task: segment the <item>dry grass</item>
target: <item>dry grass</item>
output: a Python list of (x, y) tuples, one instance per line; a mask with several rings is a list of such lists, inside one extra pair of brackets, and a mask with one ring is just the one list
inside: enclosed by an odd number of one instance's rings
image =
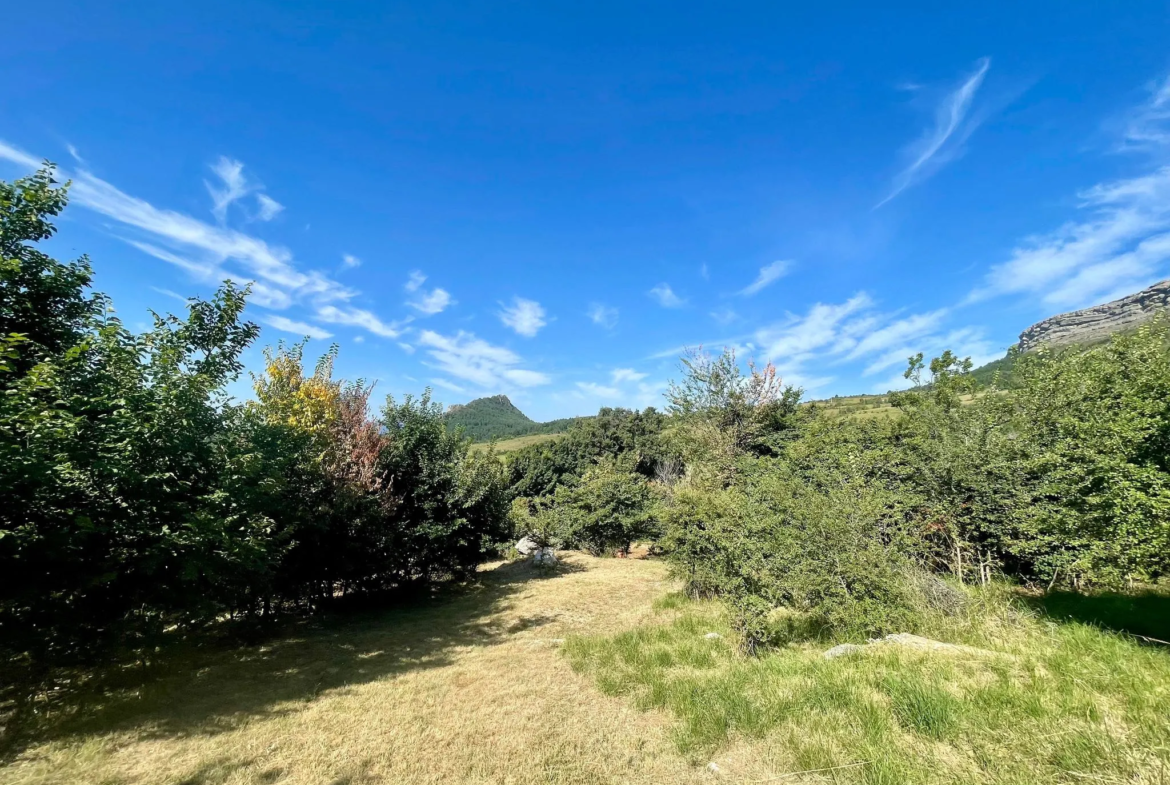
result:
[[(564, 435), (563, 434), (532, 434), (499, 441), (495, 443), (495, 452), (501, 455), (515, 451), (527, 446), (557, 439)], [(491, 443), (488, 442), (477, 442), (472, 445), (472, 449), (478, 451), (486, 451)]]
[(135, 685), (133, 677), (113, 694), (46, 717), (38, 739), (0, 770), (4, 785), (171, 783), (175, 785), (310, 783), (520, 783), (687, 782), (703, 780), (703, 772), (673, 750), (667, 715), (641, 712), (624, 699), (602, 696), (587, 677), (575, 674), (558, 649), (565, 636), (630, 629), (652, 613), (652, 600), (668, 592), (663, 565), (652, 561), (601, 559), (570, 554), (565, 569), (546, 577), (524, 564), (489, 565), (478, 589), (419, 608), (366, 616), (248, 649), (196, 654), (164, 665), (167, 676)]
[[(848, 396), (809, 402), (805, 405), (814, 405), (827, 416), (860, 421), (864, 420), (890, 418), (902, 415), (900, 410), (893, 406), (886, 395), (860, 395), (858, 396)], [(960, 400), (963, 405), (968, 405), (986, 393), (979, 392), (960, 396)]]
[[(1170, 784), (1170, 651), (1071, 620), (1084, 602), (1049, 609), (1059, 625), (995, 601), (966, 628), (950, 630), (953, 640), (1004, 652), (1007, 658), (947, 657), (891, 650), (825, 662), (819, 643), (786, 647), (752, 660), (736, 654), (725, 614), (717, 604), (687, 601), (671, 591), (663, 563), (640, 559), (598, 559), (570, 553), (562, 570), (545, 575), (524, 564), (490, 564), (477, 587), (428, 601), (421, 607), (353, 616), (333, 625), (318, 624), (259, 647), (171, 655), (149, 680), (132, 669), (106, 685), (100, 699), (55, 702), (29, 744), (0, 769), (0, 785), (167, 783), (173, 785), (328, 783), (698, 783), (702, 782), (949, 783), (1117, 782)], [(1167, 606), (1123, 603), (1122, 611), (1144, 617)], [(1117, 618), (1119, 600), (1107, 596), (1098, 610)]]

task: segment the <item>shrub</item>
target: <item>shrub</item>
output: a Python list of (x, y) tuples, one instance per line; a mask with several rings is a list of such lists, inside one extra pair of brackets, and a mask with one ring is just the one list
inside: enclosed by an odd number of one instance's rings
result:
[(919, 608), (910, 581), (915, 569), (914, 550), (906, 534), (905, 520), (896, 496), (858, 478), (843, 475), (819, 476), (810, 481), (793, 473), (788, 463), (774, 459), (758, 459), (741, 464), (740, 481), (734, 488), (718, 491), (680, 490), (673, 506), (662, 512), (666, 528), (663, 542), (676, 575), (685, 580), (692, 593), (713, 593), (727, 598), (744, 649), (750, 651), (769, 637), (766, 618), (775, 607), (786, 606), (801, 612), (812, 627), (835, 637), (856, 638), (915, 627)]
[(577, 484), (559, 487), (553, 501), (561, 532), (568, 543), (597, 555), (609, 552), (627, 553), (634, 541), (655, 536), (651, 491), (645, 479), (633, 471), (630, 460), (604, 459), (587, 471)]

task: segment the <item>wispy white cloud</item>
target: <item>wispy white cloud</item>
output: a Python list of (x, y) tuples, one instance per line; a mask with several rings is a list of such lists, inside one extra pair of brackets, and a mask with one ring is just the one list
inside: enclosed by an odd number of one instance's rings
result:
[(408, 280), (404, 287), (407, 292), (414, 292), (418, 290), (427, 279), (427, 277), (419, 271), (415, 270), (410, 273)]
[(212, 212), (218, 223), (222, 225), (226, 222), (230, 207), (245, 197), (254, 194), (257, 206), (256, 212), (246, 216), (247, 220), (268, 222), (284, 210), (284, 206), (262, 191), (261, 185), (248, 179), (243, 172), (244, 166), (240, 161), (221, 156), (210, 168), (219, 180), (218, 185), (205, 180), (204, 184), (213, 200)]
[(403, 334), (403, 326), (409, 319), (400, 322), (386, 323), (369, 311), (352, 307), (339, 307), (332, 305), (323, 305), (316, 308), (316, 317), (322, 321), (335, 324), (359, 327), (379, 336), (390, 338), (396, 338)]
[(677, 295), (667, 283), (661, 283), (649, 290), (648, 294), (659, 303), (662, 307), (671, 308), (678, 308), (686, 305), (686, 300)]
[(895, 179), (892, 191), (874, 207), (881, 207), (909, 187), (931, 176), (947, 163), (961, 154), (963, 144), (977, 125), (977, 121), (967, 121), (972, 102), (990, 66), (990, 58), (983, 58), (977, 62), (974, 72), (965, 78), (957, 88), (949, 92), (936, 107), (933, 125), (927, 129), (921, 138), (907, 149), (910, 161)]
[(36, 169), (41, 165), (42, 161), (19, 149), (0, 140), (0, 158), (4, 159), (23, 167), (27, 169)]
[[(269, 292), (270, 307), (286, 307), (296, 300), (309, 299), (318, 302), (348, 300), (357, 293), (317, 271), (298, 269), (288, 248), (269, 244), (254, 236), (223, 226), (217, 226), (176, 211), (159, 208), (141, 199), (129, 195), (83, 169), (73, 173), (61, 171), (61, 177), (73, 180), (70, 195), (71, 202), (146, 235), (144, 239), (123, 236), (120, 228), (114, 235), (153, 256), (185, 268), (199, 280), (231, 278), (242, 281), (252, 280)], [(38, 167), (41, 163), (32, 156), (0, 141), (0, 158), (28, 168)], [(242, 276), (227, 269), (229, 264), (239, 265), (245, 272)], [(234, 165), (224, 169), (229, 182), (233, 179)]]
[(343, 254), (342, 260), (345, 268), (355, 268), (361, 266), (361, 259), (351, 254)]
[(722, 308), (712, 312), (709, 314), (714, 321), (721, 325), (728, 325), (736, 321), (740, 318), (738, 313), (732, 309), (728, 308)]
[(969, 302), (1005, 294), (1035, 294), (1049, 307), (1073, 308), (1094, 304), (1140, 289), (1165, 275), (1170, 256), (1170, 167), (1163, 167), (1149, 174), (1096, 186), (1081, 194), (1083, 208), (1092, 213), (1086, 220), (1067, 223), (1052, 233), (1028, 238), (1013, 250), (1008, 261), (993, 266), (983, 285), (970, 294)]
[(1122, 149), (1139, 149), (1162, 148), (1170, 144), (1170, 74), (1161, 81), (1150, 87), (1150, 99), (1130, 113), (1122, 135)]
[(608, 329), (613, 329), (617, 325), (619, 317), (619, 312), (617, 308), (598, 303), (591, 304), (587, 313), (590, 319), (596, 324)]
[(576, 382), (576, 388), (590, 397), (598, 398), (617, 399), (623, 396), (622, 391), (616, 387), (603, 385), (591, 382)]
[(813, 358), (815, 353), (830, 347), (836, 347), (838, 351), (848, 351), (856, 344), (857, 336), (862, 330), (856, 328), (856, 320), (849, 318), (874, 306), (871, 298), (863, 292), (840, 304), (815, 303), (804, 316), (790, 316), (782, 322), (756, 331), (755, 340), (773, 362), (804, 363)]
[(422, 293), (417, 297), (407, 302), (409, 306), (428, 316), (440, 313), (454, 303), (449, 293), (441, 288), (436, 288), (428, 293)]
[(756, 294), (785, 275), (790, 271), (792, 264), (790, 260), (779, 260), (761, 268), (755, 281), (738, 292), (742, 296), (751, 296)]
[(78, 150), (73, 144), (67, 142), (66, 147), (67, 151), (76, 163), (84, 165), (85, 162)]
[(466, 388), (444, 379), (440, 378), (433, 378), (429, 380), (435, 385), (447, 390), (461, 394), (465, 394), (468, 392)]
[(943, 324), (951, 312), (949, 308), (916, 314), (882, 313), (876, 309), (876, 304), (866, 293), (860, 293), (842, 303), (832, 304), (816, 303), (803, 315), (789, 315), (785, 320), (757, 331), (754, 337), (761, 358), (774, 363), (785, 382), (814, 391), (835, 381), (829, 370), (846, 363), (865, 362), (861, 375), (869, 376), (898, 365), (904, 365), (908, 357), (919, 352), (934, 356), (949, 348), (962, 356), (971, 355), (974, 363), (983, 364), (997, 356), (979, 328), (967, 327), (946, 331)]
[(187, 304), (188, 298), (172, 290), (166, 288), (151, 286), (150, 288), (154, 291)]
[(146, 254), (184, 270), (194, 280), (214, 286), (225, 280), (230, 280), (240, 285), (250, 286), (251, 294), (250, 302), (261, 307), (280, 310), (288, 308), (294, 303), (293, 297), (287, 292), (279, 287), (245, 276), (234, 275), (215, 263), (188, 258), (161, 248), (152, 244), (135, 240), (124, 241)]
[(1170, 273), (1170, 166), (1165, 166), (1165, 153), (1170, 147), (1170, 75), (1151, 87), (1149, 98), (1128, 113), (1128, 123), (1119, 131), (1120, 149), (1151, 155), (1145, 173), (1098, 184), (1079, 193), (1082, 216), (1048, 233), (1026, 237), (1011, 252), (1008, 260), (993, 266), (983, 281), (966, 299), (969, 303), (1000, 295), (1025, 294), (1036, 298), (1050, 308), (1074, 309), (1112, 300), (1148, 286)]
[(312, 324), (293, 320), (277, 314), (267, 314), (259, 317), (261, 322), (284, 332), (316, 339), (326, 339), (332, 337), (332, 333)]
[(255, 216), (256, 220), (266, 222), (271, 220), (284, 210), (284, 206), (266, 194), (261, 193), (256, 196), (258, 207), (258, 212)]
[[(613, 384), (604, 384), (593, 382), (577, 382), (570, 393), (571, 398), (580, 401), (587, 401), (594, 405), (617, 405), (635, 409), (641, 409), (652, 406), (662, 406), (663, 393), (669, 384), (664, 381), (656, 382), (639, 382), (633, 386), (619, 387)], [(550, 397), (559, 398), (559, 394), (553, 393)]]
[(239, 161), (222, 156), (210, 168), (220, 181), (218, 185), (205, 180), (204, 184), (213, 200), (212, 212), (219, 223), (223, 224), (227, 217), (227, 212), (231, 205), (249, 193), (252, 189), (243, 173), (243, 164)]
[(639, 372), (629, 368), (617, 368), (612, 370), (611, 375), (612, 383), (619, 384), (626, 382), (637, 382), (646, 378), (648, 374)]
[(940, 309), (935, 311), (912, 315), (892, 321), (874, 329), (868, 329), (848, 350), (845, 356), (845, 360), (853, 360), (888, 350), (894, 347), (910, 344), (936, 331), (948, 313), (948, 309)]
[(544, 309), (538, 302), (519, 297), (514, 297), (511, 306), (503, 306), (499, 314), (500, 321), (518, 334), (527, 337), (534, 337), (542, 327), (547, 324), (545, 318), (546, 314)]
[(420, 332), (416, 342), (425, 348), (435, 367), (458, 379), (468, 382), (482, 389), (506, 389), (531, 387), (547, 384), (552, 380), (544, 373), (523, 368), (521, 358), (509, 349), (491, 344), (466, 331), (458, 331), (454, 336), (445, 336), (429, 330)]
[(649, 355), (646, 359), (655, 360), (674, 358), (679, 358), (691, 351), (716, 347), (723, 349), (732, 349), (739, 355), (750, 353), (756, 349), (755, 345), (749, 342), (750, 335), (737, 336), (691, 342), (676, 345)]
[[(566, 396), (573, 400), (588, 401), (591, 406), (623, 406), (636, 409), (662, 405), (662, 393), (669, 385), (664, 381), (640, 381), (635, 385), (618, 386), (617, 384), (600, 384), (595, 381), (578, 381)], [(550, 393), (549, 397), (556, 400), (564, 400), (563, 393)]]
[(1004, 356), (1004, 349), (993, 344), (986, 337), (983, 329), (976, 327), (965, 327), (947, 332), (924, 335), (898, 349), (891, 349), (881, 356), (874, 359), (863, 371), (863, 376), (871, 376), (884, 371), (892, 371), (890, 376), (872, 385), (869, 392), (880, 393), (908, 388), (913, 384), (903, 376), (910, 357), (920, 352), (927, 358), (939, 356), (944, 350), (951, 350), (960, 358), (970, 357), (974, 368)]

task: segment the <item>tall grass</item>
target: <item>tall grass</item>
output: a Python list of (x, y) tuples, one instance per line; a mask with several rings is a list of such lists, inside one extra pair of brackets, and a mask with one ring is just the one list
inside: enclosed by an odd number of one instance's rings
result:
[(609, 637), (569, 638), (565, 651), (575, 669), (592, 675), (603, 692), (630, 696), (641, 708), (666, 710), (675, 717), (674, 741), (680, 751), (698, 763), (741, 740), (764, 746), (791, 771), (830, 770), (833, 782), (904, 783), (1170, 782), (1170, 648), (1145, 645), (1131, 637), (1077, 621), (1057, 623), (1007, 600), (1001, 587), (973, 593), (968, 614), (958, 619), (936, 619), (930, 634), (938, 639), (985, 648), (988, 654), (923, 652), (885, 645), (834, 660), (822, 657), (823, 644), (788, 645), (752, 659), (736, 653), (725, 612), (715, 603), (686, 601), (676, 596), (658, 604), (658, 623)]

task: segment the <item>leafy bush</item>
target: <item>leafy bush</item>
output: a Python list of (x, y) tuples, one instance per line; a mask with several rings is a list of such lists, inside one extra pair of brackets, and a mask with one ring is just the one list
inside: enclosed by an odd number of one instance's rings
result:
[(777, 382), (758, 372), (740, 373), (732, 355), (687, 365), (689, 379), (672, 389), (676, 402), (669, 434), (687, 458), (687, 480), (663, 497), (664, 547), (692, 594), (716, 594), (727, 600), (746, 649), (768, 637), (767, 616), (777, 605), (795, 609), (817, 628), (846, 638), (915, 627), (925, 611), (957, 612), (962, 598), (928, 573), (948, 573), (961, 581), (988, 584), (994, 571), (1042, 582), (1104, 587), (1158, 580), (1170, 570), (1170, 357), (1166, 321), (1159, 321), (1092, 349), (1014, 356), (1012, 389), (978, 391), (967, 361), (946, 352), (926, 365), (921, 354), (909, 360), (910, 390), (888, 396), (901, 416), (861, 422), (823, 415), (818, 409), (763, 421), (761, 410), (776, 403)]
[(833, 477), (827, 482), (809, 482), (775, 459), (759, 459), (740, 466), (742, 480), (735, 488), (713, 491), (684, 490), (663, 513), (666, 529), (663, 541), (676, 574), (685, 580), (693, 594), (714, 594), (726, 598), (733, 612), (733, 626), (740, 634), (743, 647), (750, 651), (771, 636), (766, 619), (774, 607), (787, 606), (803, 614), (810, 626), (837, 637), (863, 637), (915, 626), (919, 607), (911, 579), (917, 569), (898, 499), (858, 478)]
[(564, 539), (569, 543), (597, 555), (609, 552), (627, 553), (634, 541), (655, 536), (651, 491), (646, 480), (631, 469), (629, 460), (623, 461), (606, 458), (585, 472), (580, 481), (570, 486), (559, 487), (553, 500), (554, 510), (559, 519)]
[(683, 359), (684, 376), (682, 382), (672, 383), (666, 394), (672, 422), (665, 435), (668, 443), (686, 463), (690, 471), (702, 473), (709, 482), (727, 482), (733, 477), (737, 460), (744, 455), (772, 454), (798, 421), (798, 405), (802, 390), (789, 386), (785, 388), (771, 363), (759, 369), (750, 361), (746, 376), (742, 371), (733, 350), (727, 350), (715, 358), (697, 351)]
[[(1167, 325), (1161, 319), (1131, 334), (1122, 334), (1088, 351), (1038, 352), (1014, 359), (1012, 388), (979, 395), (967, 405), (959, 405), (959, 396), (970, 390), (969, 379), (948, 352), (933, 362), (930, 382), (894, 400), (906, 415), (894, 423), (891, 438), (906, 486), (923, 498), (920, 516), (939, 563), (961, 579), (985, 580), (992, 566), (1027, 579), (1052, 583), (1062, 580), (1074, 586), (1116, 586), (1159, 579), (1170, 567), (1170, 359), (1167, 349)], [(911, 375), (922, 366), (917, 357)]]

